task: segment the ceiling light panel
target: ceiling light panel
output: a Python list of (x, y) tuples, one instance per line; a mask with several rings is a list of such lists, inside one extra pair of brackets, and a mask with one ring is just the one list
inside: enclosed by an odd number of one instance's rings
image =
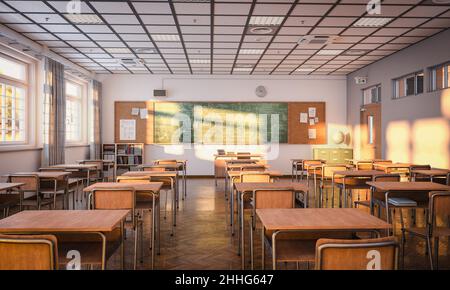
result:
[(71, 23), (78, 24), (102, 24), (103, 22), (97, 15), (91, 14), (66, 14), (65, 16)]
[(259, 55), (263, 53), (265, 51), (262, 49), (241, 49), (240, 52), (240, 54), (249, 55)]
[(372, 17), (371, 17), (364, 17), (360, 19), (353, 25), (356, 27), (381, 27), (389, 23), (393, 18)]
[(250, 25), (261, 26), (280, 26), (284, 19), (284, 17), (263, 16), (262, 16), (252, 16), (249, 23)]
[(180, 38), (178, 34), (155, 34), (153, 35), (152, 36), (153, 40), (158, 41), (180, 41)]

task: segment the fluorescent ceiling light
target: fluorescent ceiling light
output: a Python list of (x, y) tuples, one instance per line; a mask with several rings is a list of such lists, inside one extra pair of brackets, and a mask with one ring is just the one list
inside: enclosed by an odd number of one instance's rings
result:
[(155, 34), (153, 35), (152, 36), (153, 40), (158, 41), (180, 41), (180, 38), (178, 34)]
[(261, 26), (277, 26), (281, 24), (283, 22), (284, 18), (285, 17), (281, 17), (263, 16), (252, 16), (249, 23), (250, 25)]
[(66, 14), (64, 15), (71, 23), (78, 24), (102, 24), (103, 22), (97, 15), (93, 14)]
[(393, 18), (372, 17), (371, 17), (366, 17), (359, 19), (354, 25), (354, 26), (359, 27), (381, 27), (385, 25), (390, 22)]
[(302, 67), (304, 68), (299, 68), (295, 70), (298, 72), (311, 72), (315, 70), (315, 68), (308, 68)]
[(235, 70), (233, 71), (247, 72), (252, 71), (253, 68), (249, 67), (248, 68), (246, 67), (237, 67), (233, 69)]
[(110, 53), (119, 54), (131, 53), (129, 52), (131, 51), (127, 48), (106, 48), (104, 49)]
[(317, 52), (317, 55), (337, 55), (343, 52), (343, 50), (321, 50)]
[(256, 55), (261, 54), (265, 51), (262, 49), (241, 49), (240, 52), (240, 54), (249, 54)]
[(209, 64), (211, 63), (209, 59), (193, 59), (189, 60), (191, 64)]

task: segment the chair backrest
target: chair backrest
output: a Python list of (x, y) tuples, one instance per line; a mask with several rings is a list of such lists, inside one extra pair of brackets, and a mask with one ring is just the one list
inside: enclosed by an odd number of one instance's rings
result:
[(323, 164), (323, 161), (319, 160), (303, 160), (303, 164), (304, 168), (307, 168), (308, 166), (315, 165), (319, 165)]
[(347, 167), (344, 165), (324, 165), (322, 168), (322, 178), (330, 179), (333, 177), (333, 173), (337, 171), (347, 171)]
[(280, 208), (284, 209), (287, 208), (295, 208), (295, 192), (290, 189), (283, 189), (281, 188), (276, 190), (272, 189), (269, 190), (265, 189), (258, 189), (253, 192), (254, 209)]
[(398, 174), (384, 174), (382, 175), (377, 175), (373, 177), (373, 181), (376, 182), (400, 182), (401, 180), (401, 176)]
[(33, 192), (39, 191), (40, 185), (40, 180), (38, 176), (33, 174), (22, 174), (24, 175), (19, 174), (15, 174), (13, 175), (9, 175), (9, 182), (14, 183), (25, 183), (23, 184), (25, 185), (21, 186), (20, 191), (35, 191)]
[(51, 235), (0, 235), (0, 270), (58, 270), (58, 257), (57, 240), (55, 236)]
[(355, 163), (356, 170), (372, 170), (373, 168), (373, 162), (371, 161), (359, 161)]
[(153, 167), (149, 166), (151, 167), (143, 167), (143, 171), (152, 171), (165, 172), (166, 170), (166, 168), (160, 167)]
[(251, 165), (253, 166), (242, 166), (241, 171), (252, 171), (254, 172), (259, 171), (257, 172), (262, 172), (266, 170), (266, 166), (264, 165), (253, 165), (255, 166)]
[(80, 164), (91, 165), (95, 165), (97, 169), (97, 170), (102, 171), (103, 169), (103, 161), (97, 160), (86, 160), (81, 162), (80, 163)]
[(225, 155), (226, 153), (224, 149), (218, 149), (217, 152), (218, 155)]
[(174, 165), (178, 164), (177, 160), (155, 160), (154, 163), (158, 165), (160, 164), (163, 165), (174, 164)]
[(446, 183), (449, 187), (450, 185), (450, 173), (448, 173), (447, 176), (447, 181)]
[(429, 195), (430, 200), (429, 205), (429, 213), (430, 211), (428, 223), (432, 226), (430, 230), (434, 230), (437, 227), (450, 227), (450, 192), (430, 192)]
[(316, 269), (321, 270), (396, 270), (398, 266), (398, 251), (399, 247), (397, 242), (394, 237), (385, 237), (387, 238), (355, 240), (351, 240), (319, 239), (316, 244)]
[(241, 173), (240, 176), (240, 181), (243, 182), (262, 182), (267, 183), (271, 182), (271, 177), (269, 173), (259, 173), (253, 172), (251, 173)]
[(141, 176), (119, 176), (115, 179), (120, 183), (150, 183), (151, 181), (151, 177)]
[(93, 191), (92, 194), (91, 209), (115, 210), (132, 210), (134, 213), (135, 203), (135, 193), (133, 188), (127, 188), (124, 184), (124, 188), (104, 189), (98, 189)]

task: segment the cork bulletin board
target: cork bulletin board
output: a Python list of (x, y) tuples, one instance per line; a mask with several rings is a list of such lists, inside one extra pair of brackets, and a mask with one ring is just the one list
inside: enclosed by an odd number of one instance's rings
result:
[[(288, 144), (307, 144), (318, 145), (327, 144), (326, 112), (326, 102), (298, 102), (296, 103), (289, 103), (288, 110)], [(314, 112), (314, 116), (309, 113), (312, 108)], [(306, 114), (306, 122), (302, 120), (302, 114), (304, 119)], [(312, 119), (314, 120), (314, 124), (312, 124)], [(309, 134), (314, 132), (316, 134)]]
[[(115, 128), (115, 143), (136, 143), (153, 144), (153, 135), (154, 113), (154, 102), (115, 102), (114, 116)], [(135, 120), (136, 127), (135, 128), (135, 140), (121, 140), (120, 135), (120, 124), (121, 120)], [(147, 119), (141, 118), (140, 111), (142, 109), (147, 109)], [(139, 114), (133, 114), (133, 109), (139, 109)]]

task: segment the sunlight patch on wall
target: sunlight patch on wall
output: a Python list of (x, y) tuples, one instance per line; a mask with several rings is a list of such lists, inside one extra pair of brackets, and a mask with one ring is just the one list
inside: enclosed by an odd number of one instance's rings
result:
[(450, 119), (450, 89), (449, 89), (442, 91), (441, 102), (441, 108), (443, 116), (444, 116)]
[(426, 119), (416, 121), (413, 126), (412, 136), (413, 146), (413, 158), (412, 162), (416, 164), (429, 164), (433, 167), (442, 168), (449, 168), (449, 154), (448, 150), (450, 137), (448, 121), (444, 119)]
[(395, 162), (410, 162), (411, 157), (410, 142), (411, 137), (410, 134), (410, 124), (406, 121), (398, 121), (392, 122), (388, 125), (386, 132), (387, 153), (386, 155), (387, 159), (392, 160)]

